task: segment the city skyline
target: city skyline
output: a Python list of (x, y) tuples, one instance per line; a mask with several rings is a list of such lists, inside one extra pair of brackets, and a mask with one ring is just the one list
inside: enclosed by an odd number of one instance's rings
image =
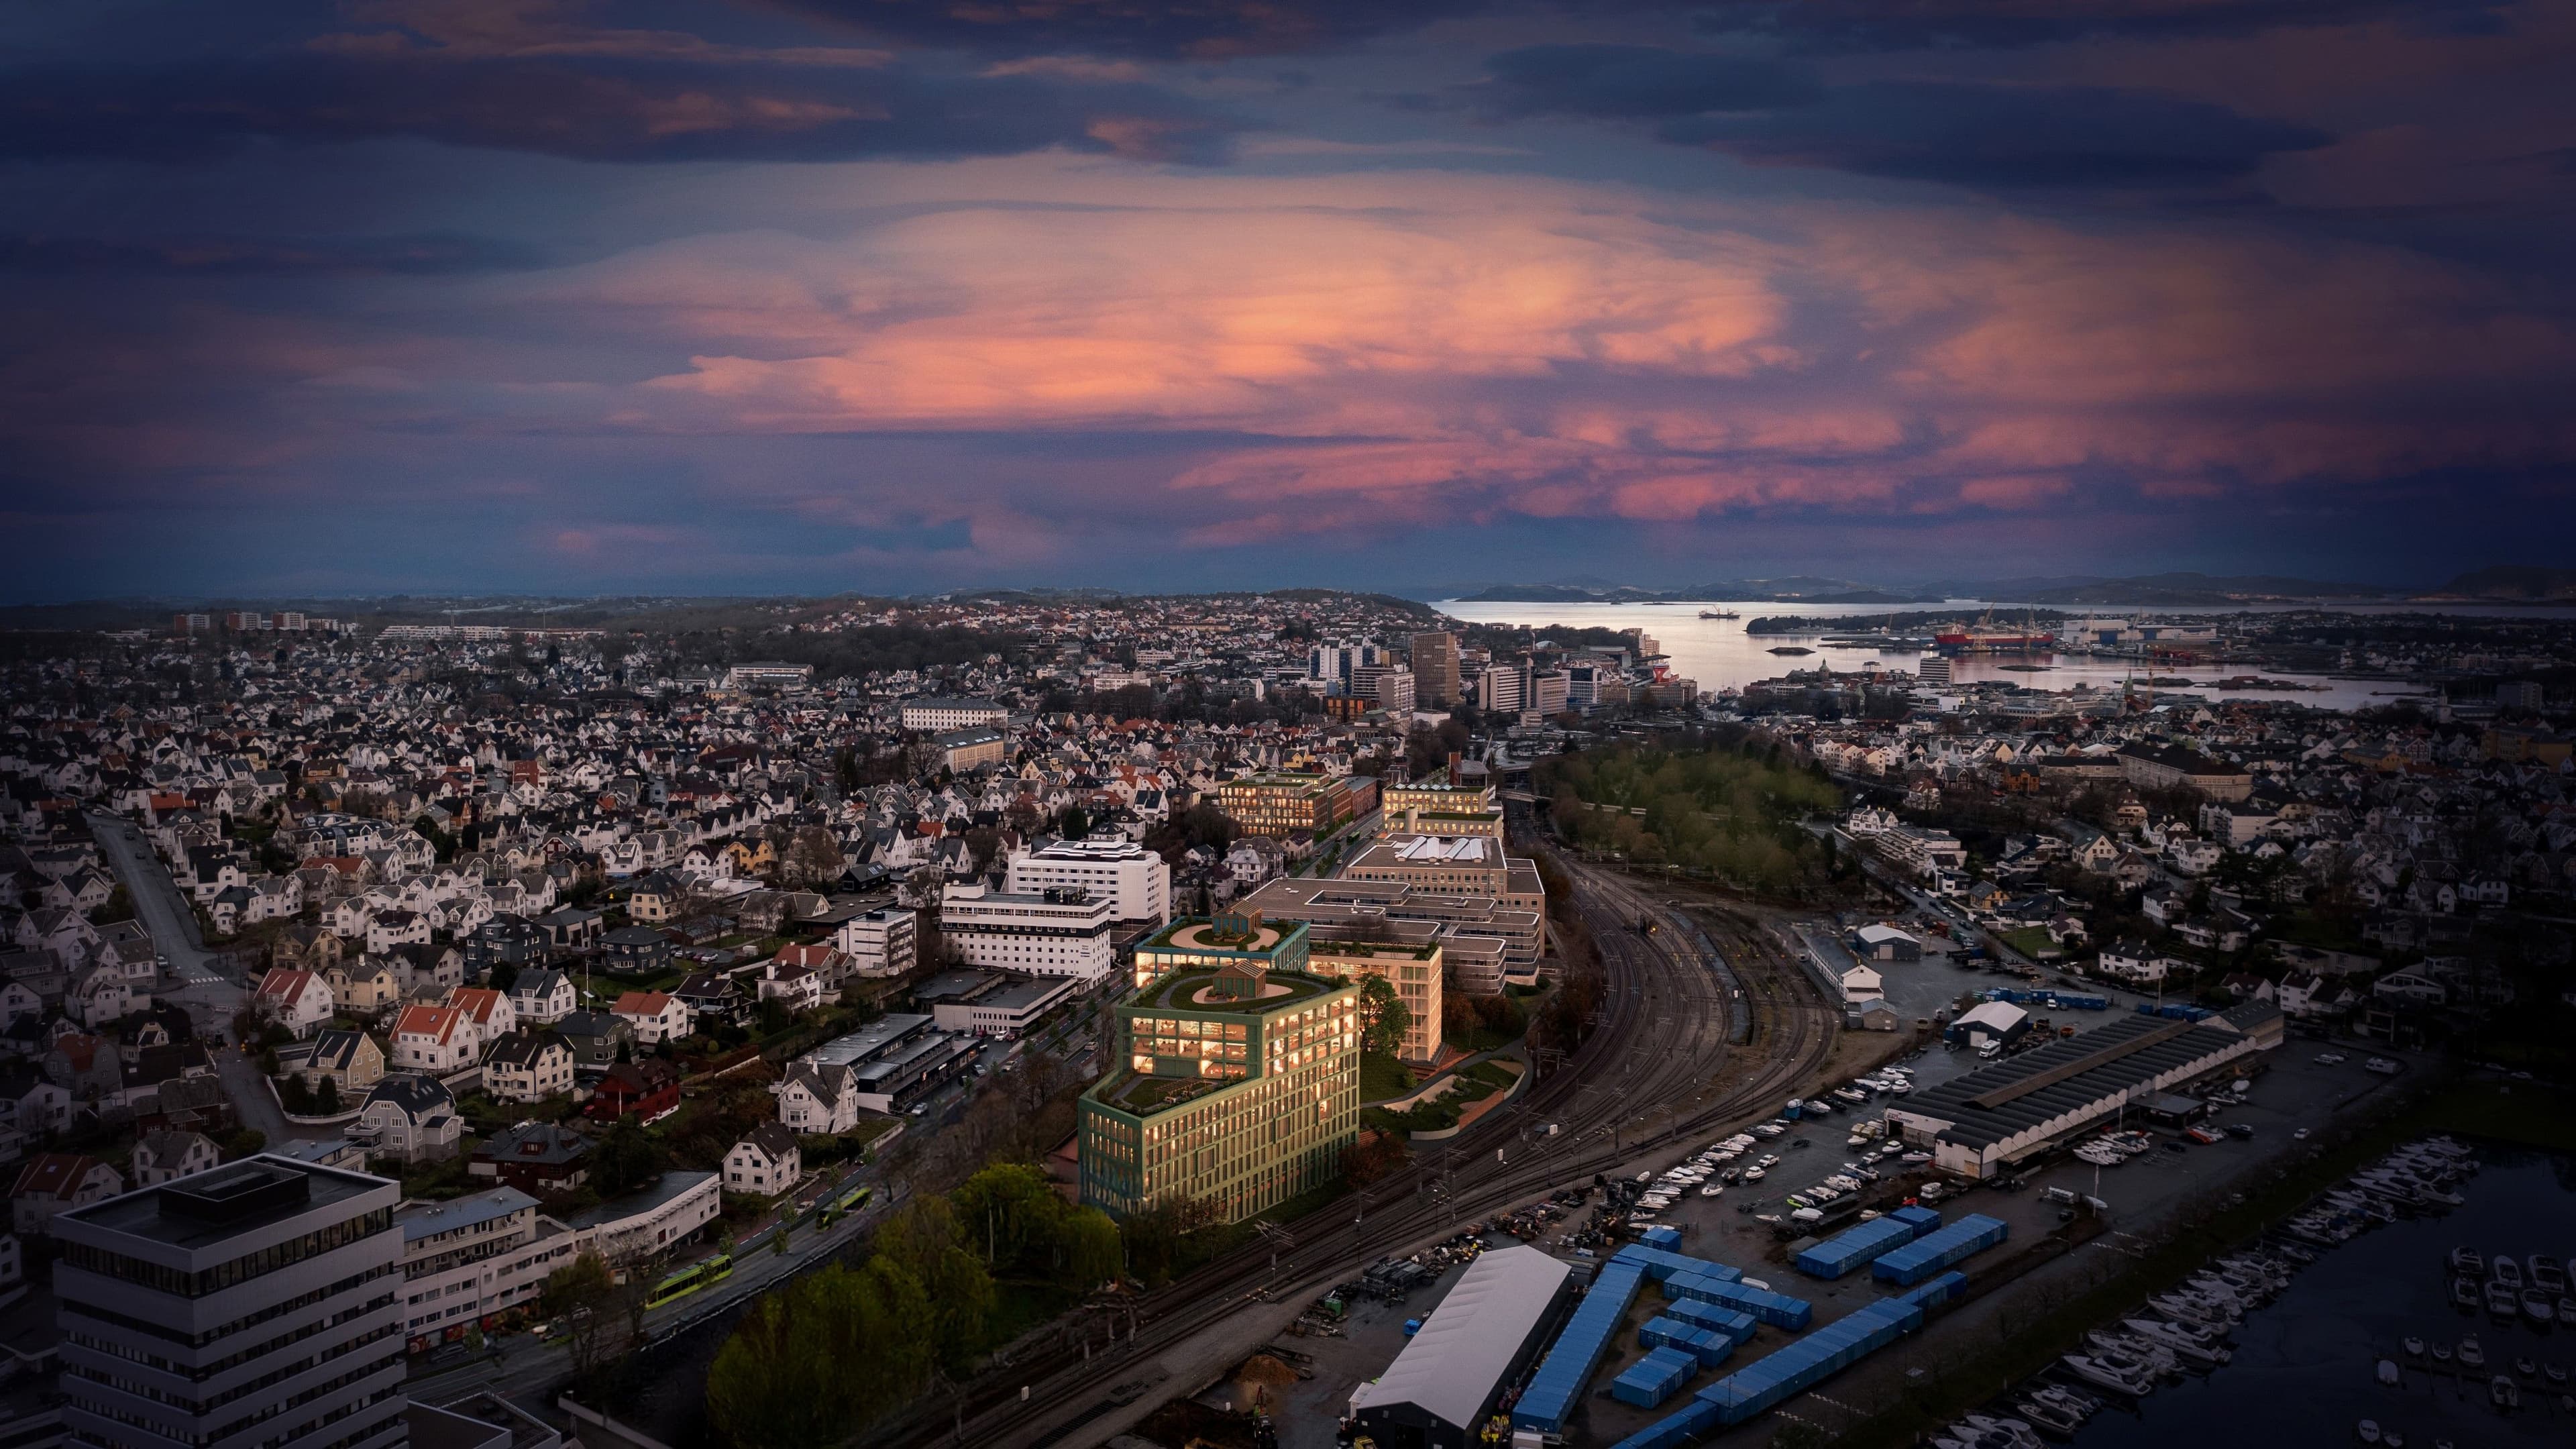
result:
[(1655, 587), (1800, 573), (1883, 580), (2187, 569), (2413, 585), (2576, 551), (2567, 233), (2576, 120), (2562, 85), (2576, 14), (2567, 2), (2052, 4), (1713, 4), (1157, 7), (263, 0), (220, 11), (142, 0), (1, 19), (0, 312), (13, 335), (0, 414), (0, 519), (29, 541), (0, 603), (153, 595), (914, 593), (1013, 584), (1167, 590), (1314, 585), (1411, 590), (1584, 575)]

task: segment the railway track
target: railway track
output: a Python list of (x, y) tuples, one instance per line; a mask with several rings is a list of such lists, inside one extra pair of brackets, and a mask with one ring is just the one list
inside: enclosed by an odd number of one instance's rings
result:
[[(1711, 1135), (1763, 1117), (1820, 1072), (1840, 1019), (1752, 914), (1706, 905), (1687, 917), (1616, 875), (1564, 861), (1605, 969), (1605, 989), (1598, 1020), (1578, 1050), (1520, 1097), (1359, 1194), (1289, 1225), (1282, 1246), (1241, 1252), (1129, 1304), (1068, 1318), (1055, 1341), (986, 1376), (957, 1402), (924, 1404), (869, 1436), (872, 1443), (1037, 1446), (1080, 1441), (1083, 1428), (1108, 1409), (1107, 1390), (1236, 1313), (1318, 1293), (1384, 1255), (1412, 1250), (1496, 1213), (1602, 1174), (1657, 1166)], [(1649, 936), (1635, 928), (1649, 919), (1661, 927)]]

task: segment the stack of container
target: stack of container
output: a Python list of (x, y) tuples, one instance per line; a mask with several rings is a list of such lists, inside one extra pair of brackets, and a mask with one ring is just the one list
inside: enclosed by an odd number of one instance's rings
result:
[(1734, 1268), (1643, 1243), (1634, 1243), (1621, 1247), (1610, 1261), (1638, 1266), (1651, 1281), (1662, 1283), (1678, 1275), (1714, 1277), (1730, 1281), (1741, 1277), (1741, 1273)]
[(1965, 1274), (1953, 1270), (1941, 1274), (1899, 1295), (1900, 1300), (1927, 1309), (1963, 1296), (1967, 1281)]
[(1646, 1228), (1641, 1235), (1642, 1241), (1649, 1246), (1662, 1249), (1677, 1249), (1682, 1237), (1680, 1227), (1668, 1224), (1658, 1224)]
[(1673, 1348), (1657, 1348), (1613, 1380), (1612, 1396), (1622, 1402), (1643, 1408), (1655, 1408), (1680, 1389), (1699, 1368), (1698, 1361), (1691, 1353)]
[(1620, 1441), (1613, 1449), (1676, 1449), (1721, 1426), (1718, 1406), (1703, 1397), (1697, 1397), (1675, 1413)]
[(1758, 1324), (1750, 1315), (1696, 1299), (1678, 1299), (1665, 1304), (1661, 1315), (1679, 1320), (1692, 1326), (1716, 1331), (1724, 1335), (1736, 1346), (1740, 1346), (1757, 1332)]
[(1801, 1273), (1827, 1280), (1835, 1280), (1865, 1265), (1886, 1252), (1912, 1242), (1921, 1231), (1913, 1222), (1890, 1215), (1866, 1222), (1814, 1244), (1798, 1254), (1793, 1264)]
[(1983, 1214), (1971, 1214), (1877, 1258), (1871, 1265), (1874, 1278), (1908, 1287), (1976, 1253), (2005, 1241), (2009, 1230), (2006, 1222)]
[(1663, 1284), (1668, 1299), (1694, 1299), (1748, 1314), (1759, 1322), (1791, 1330), (1803, 1329), (1812, 1318), (1812, 1305), (1806, 1301), (1744, 1285), (1740, 1282), (1705, 1276), (1678, 1275)]
[(1737, 1344), (1735, 1340), (1719, 1330), (1702, 1327), (1668, 1316), (1659, 1315), (1650, 1320), (1639, 1329), (1639, 1345), (1648, 1348), (1670, 1347), (1692, 1354), (1700, 1367), (1713, 1367), (1731, 1355)]
[(1921, 1324), (1922, 1310), (1912, 1304), (1893, 1299), (1871, 1304), (1773, 1352), (1701, 1391), (1698, 1398), (1717, 1407), (1716, 1423), (1739, 1424), (1821, 1381)]
[(1935, 1209), (1917, 1204), (1907, 1204), (1891, 1211), (1888, 1216), (1910, 1223), (1915, 1227), (1919, 1236), (1941, 1226), (1943, 1220), (1941, 1214)]
[(1614, 1260), (1603, 1267), (1528, 1384), (1512, 1413), (1513, 1426), (1551, 1434), (1559, 1433), (1644, 1282), (1644, 1271), (1637, 1263)]

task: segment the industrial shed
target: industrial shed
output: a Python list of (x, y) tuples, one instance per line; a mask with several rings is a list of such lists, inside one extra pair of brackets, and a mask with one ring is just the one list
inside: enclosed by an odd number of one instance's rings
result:
[(1475, 1443), (1500, 1391), (1529, 1363), (1544, 1342), (1570, 1271), (1565, 1264), (1534, 1247), (1517, 1246), (1485, 1252), (1473, 1263), (1384, 1373), (1352, 1394), (1351, 1410), (1361, 1429), (1385, 1449), (1465, 1449)]
[(1978, 1179), (2037, 1155), (2084, 1131), (2099, 1130), (2121, 1107), (2230, 1069), (2283, 1040), (2283, 1017), (2275, 1006), (2258, 1000), (2196, 1022), (2140, 1015), (2124, 1018), (2074, 1037), (2058, 1040), (1907, 1097), (1886, 1110), (1888, 1126), (1908, 1143), (1933, 1151), (1936, 1167), (1958, 1175)]
[(2028, 1031), (2030, 1024), (2029, 1013), (2018, 1006), (2003, 1002), (1986, 1002), (1960, 1015), (1944, 1033), (1950, 1041), (1973, 1046), (1981, 1044), (1982, 1039), (1991, 1038), (2009, 1046)]

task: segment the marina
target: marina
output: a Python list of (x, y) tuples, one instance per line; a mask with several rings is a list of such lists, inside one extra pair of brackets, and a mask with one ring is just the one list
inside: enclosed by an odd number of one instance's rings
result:
[[(2085, 1336), (2052, 1371), (1986, 1407), (2045, 1439), (2071, 1440), (2090, 1449), (2145, 1449), (2177, 1442), (2419, 1445), (2556, 1445), (2576, 1441), (2576, 1405), (2568, 1372), (2576, 1359), (2576, 1319), (2560, 1320), (2556, 1294), (2533, 1280), (2564, 1286), (2564, 1260), (2548, 1250), (2576, 1251), (2570, 1184), (2576, 1182), (2576, 1159), (2435, 1138), (2401, 1148), (2314, 1199), (2260, 1242), (2213, 1260), (2208, 1270)], [(2513, 1314), (2490, 1313), (2488, 1290), (2510, 1282)], [(1991, 1430), (1983, 1437), (1948, 1435), (1963, 1449), (2001, 1449)], [(2547, 1298), (2547, 1319), (2525, 1308), (2528, 1293)]]

